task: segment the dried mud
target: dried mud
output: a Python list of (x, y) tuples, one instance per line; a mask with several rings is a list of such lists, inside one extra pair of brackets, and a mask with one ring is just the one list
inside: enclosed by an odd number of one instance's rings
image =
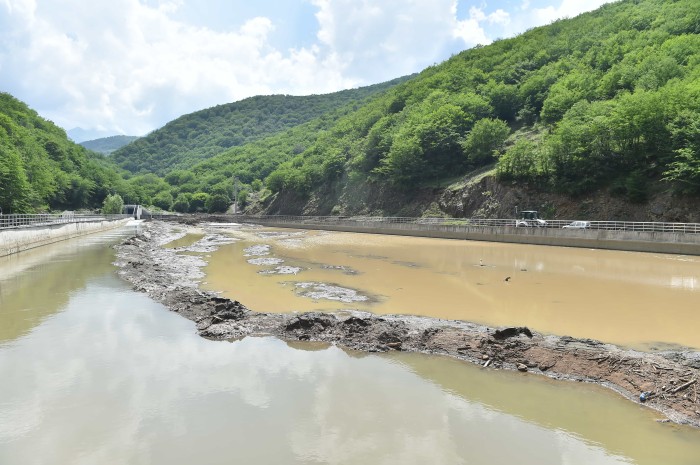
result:
[(187, 227), (164, 222), (152, 222), (144, 225), (144, 232), (117, 246), (117, 264), (121, 276), (133, 285), (135, 290), (146, 293), (172, 310), (195, 322), (200, 336), (220, 340), (255, 335), (272, 335), (285, 340), (321, 341), (369, 352), (396, 350), (445, 355), (478, 364), (488, 369), (503, 369), (525, 371), (558, 379), (596, 383), (612, 389), (633, 402), (640, 402), (640, 396), (644, 392), (645, 405), (660, 412), (672, 422), (700, 427), (700, 403), (698, 397), (700, 370), (700, 352), (688, 350), (673, 350), (650, 353), (631, 350), (593, 340), (541, 334), (526, 328), (492, 328), (467, 322), (403, 315), (378, 316), (363, 312), (284, 314), (261, 313), (250, 310), (240, 303), (198, 289), (198, 282), (204, 275), (200, 269), (206, 264), (201, 257), (177, 252), (187, 251), (207, 252), (233, 240), (222, 231), (204, 224), (199, 225), (197, 232), (205, 232), (205, 237), (192, 246), (181, 249), (167, 249), (162, 247), (165, 243), (183, 236)]

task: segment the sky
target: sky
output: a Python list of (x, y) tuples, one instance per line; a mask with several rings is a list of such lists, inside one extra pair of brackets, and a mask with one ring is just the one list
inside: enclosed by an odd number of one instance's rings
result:
[(382, 82), (417, 72), (477, 44), (486, 45), (499, 38), (511, 37), (528, 29), (598, 8), (608, 0), (0, 0), (0, 91), (10, 93), (69, 132), (76, 141), (117, 134), (143, 135), (186, 113), (256, 95), (284, 94), (297, 95), (320, 94)]

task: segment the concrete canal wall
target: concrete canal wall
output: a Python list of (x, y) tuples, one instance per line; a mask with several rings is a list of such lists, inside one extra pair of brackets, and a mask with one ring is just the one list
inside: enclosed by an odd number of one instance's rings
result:
[(67, 223), (62, 224), (29, 226), (12, 229), (0, 230), (0, 257), (16, 253), (33, 248), (81, 236), (108, 230), (122, 226), (132, 220), (129, 218), (124, 219), (83, 222)]
[(499, 226), (493, 227), (454, 225), (439, 225), (408, 223), (387, 224), (369, 221), (336, 222), (327, 224), (322, 223), (245, 219), (244, 222), (261, 224), (273, 227), (371, 233), (482, 241), (603, 249), (690, 255), (700, 255), (700, 234), (608, 230), (543, 228), (517, 228), (513, 226)]

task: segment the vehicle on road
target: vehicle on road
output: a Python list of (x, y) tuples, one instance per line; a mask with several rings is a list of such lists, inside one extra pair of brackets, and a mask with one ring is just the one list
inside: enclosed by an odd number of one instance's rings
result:
[(539, 218), (538, 211), (528, 210), (520, 211), (518, 220), (517, 218), (514, 226), (519, 227), (547, 227), (547, 222), (543, 219)]
[(590, 229), (591, 227), (591, 222), (589, 221), (573, 221), (573, 222), (567, 225), (563, 226), (563, 229)]

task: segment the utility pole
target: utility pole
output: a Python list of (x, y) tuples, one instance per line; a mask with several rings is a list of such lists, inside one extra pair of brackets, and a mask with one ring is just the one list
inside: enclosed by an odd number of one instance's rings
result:
[(239, 180), (235, 175), (233, 178), (233, 194), (234, 198), (233, 213), (236, 214), (238, 213), (238, 206), (237, 201), (238, 197), (239, 185)]

